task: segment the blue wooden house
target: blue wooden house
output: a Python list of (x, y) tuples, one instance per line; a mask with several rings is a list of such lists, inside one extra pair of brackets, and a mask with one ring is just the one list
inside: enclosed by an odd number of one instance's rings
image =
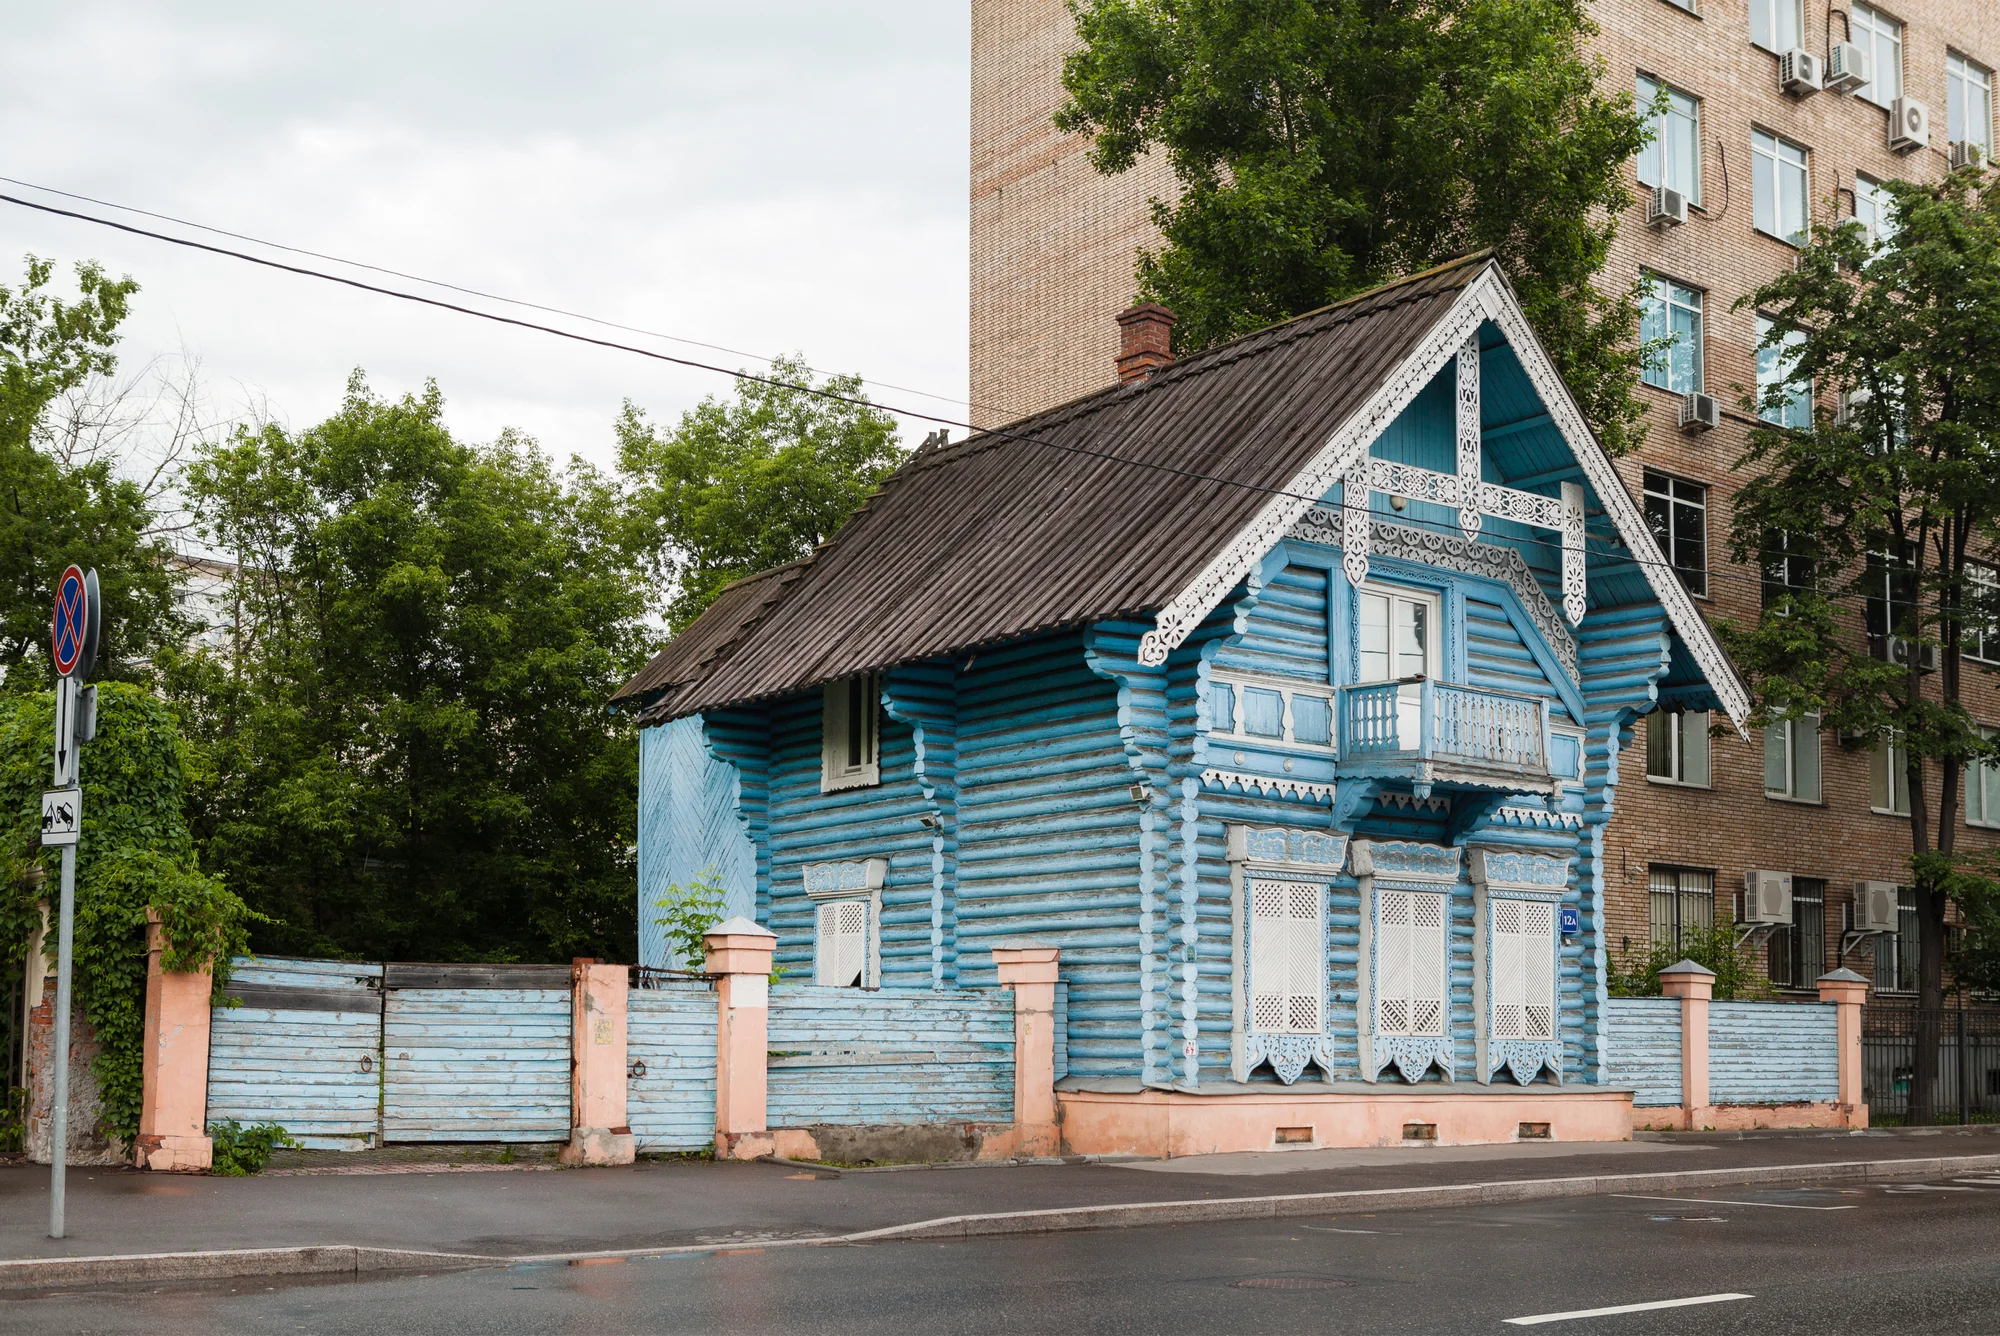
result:
[[(1028, 937), (1058, 945), (1068, 991), (1066, 1092), (1118, 1099), (1147, 1094), (1318, 1097), (1529, 1087), (1553, 1097), (1605, 1084), (1602, 840), (1634, 721), (1658, 707), (1725, 711), (1741, 728), (1747, 696), (1534, 336), (1499, 268), (1478, 256), (1380, 288), (1021, 422), (916, 452), (811, 559), (739, 581), (618, 694), (641, 718), (640, 922), (667, 887), (714, 871), (737, 912), (768, 926), (792, 978), (885, 991), (991, 986), (993, 944)], [(658, 930), (642, 931), (643, 963), (667, 964)]]

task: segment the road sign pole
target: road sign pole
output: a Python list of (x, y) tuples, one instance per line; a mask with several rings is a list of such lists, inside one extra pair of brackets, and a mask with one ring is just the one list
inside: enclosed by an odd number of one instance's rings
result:
[(50, 1219), (49, 1237), (60, 1239), (65, 1237), (66, 1173), (67, 1166), (74, 912), (75, 845), (64, 845), (61, 852), (57, 977), (54, 1032), (55, 1062), (53, 1089)]
[(97, 575), (71, 564), (59, 579), (51, 632), (52, 665), (57, 673), (53, 762), (54, 791), (44, 795), (42, 845), (61, 844), (57, 979), (55, 1004), (50, 1216), (49, 1237), (65, 1238), (66, 1175), (68, 1143), (76, 843), (80, 835), (81, 804), (79, 751), (90, 730), (80, 725), (81, 680), (91, 674), (98, 645), (100, 614)]

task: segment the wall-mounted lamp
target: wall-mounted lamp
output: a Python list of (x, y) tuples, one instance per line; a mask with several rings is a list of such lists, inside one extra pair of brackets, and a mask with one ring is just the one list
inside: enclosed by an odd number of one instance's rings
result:
[(942, 821), (936, 814), (925, 812), (918, 817), (919, 822), (924, 828), (935, 831), (941, 829)]
[(1390, 503), (1393, 510), (1399, 513), (1406, 511), (1408, 503), (1408, 497), (1392, 494), (1390, 498)]
[(1141, 782), (1131, 785), (1129, 792), (1133, 801), (1141, 803), (1150, 802), (1155, 794), (1151, 784)]

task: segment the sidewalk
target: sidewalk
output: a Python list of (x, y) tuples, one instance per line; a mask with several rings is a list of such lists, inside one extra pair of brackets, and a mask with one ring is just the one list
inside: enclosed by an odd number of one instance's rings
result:
[[(1300, 1195), (1478, 1185), (1488, 1198), (1587, 1194), (1605, 1189), (1593, 1177), (1755, 1171), (1763, 1181), (1809, 1181), (1815, 1177), (1935, 1176), (1940, 1157), (1983, 1157), (2000, 1169), (2000, 1138), (1944, 1129), (1923, 1133), (1807, 1134), (1742, 1140), (1276, 1152), (1113, 1164), (1041, 1165), (826, 1174), (774, 1163), (643, 1162), (628, 1168), (529, 1172), (394, 1173), (226, 1179), (93, 1169), (71, 1171), (68, 1189), (69, 1238), (46, 1238), (48, 1170), (40, 1165), (0, 1167), (0, 1261), (340, 1245), (497, 1259), (691, 1246), (746, 1246), (934, 1223), (915, 1232), (931, 1234), (1026, 1232), (1191, 1218), (1350, 1210), (1365, 1204), (1277, 1200)], [(1450, 1205), (1454, 1194), (1424, 1192), (1364, 1206)], [(1048, 1216), (948, 1224), (948, 1218), (1045, 1211)], [(354, 1270), (352, 1265), (270, 1270)]]

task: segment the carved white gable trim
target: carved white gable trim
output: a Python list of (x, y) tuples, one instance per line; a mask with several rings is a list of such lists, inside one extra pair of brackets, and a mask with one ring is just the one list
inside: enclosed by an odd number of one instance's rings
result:
[[(1158, 666), (1326, 493), (1352, 470), (1371, 444), (1490, 317), (1500, 327), (1628, 550), (1643, 558), (1638, 567), (1741, 734), (1750, 708), (1748, 694), (1709, 627), (1659, 550), (1652, 534), (1496, 268), (1490, 265), (1461, 295), (1401, 365), (1365, 403), (1340, 424), (1314, 458), (1157, 614), (1155, 628), (1142, 638), (1137, 658), (1148, 666)], [(1344, 508), (1343, 521), (1354, 517), (1365, 545), (1368, 532), (1366, 512)], [(1565, 583), (1565, 603), (1581, 593)]]

